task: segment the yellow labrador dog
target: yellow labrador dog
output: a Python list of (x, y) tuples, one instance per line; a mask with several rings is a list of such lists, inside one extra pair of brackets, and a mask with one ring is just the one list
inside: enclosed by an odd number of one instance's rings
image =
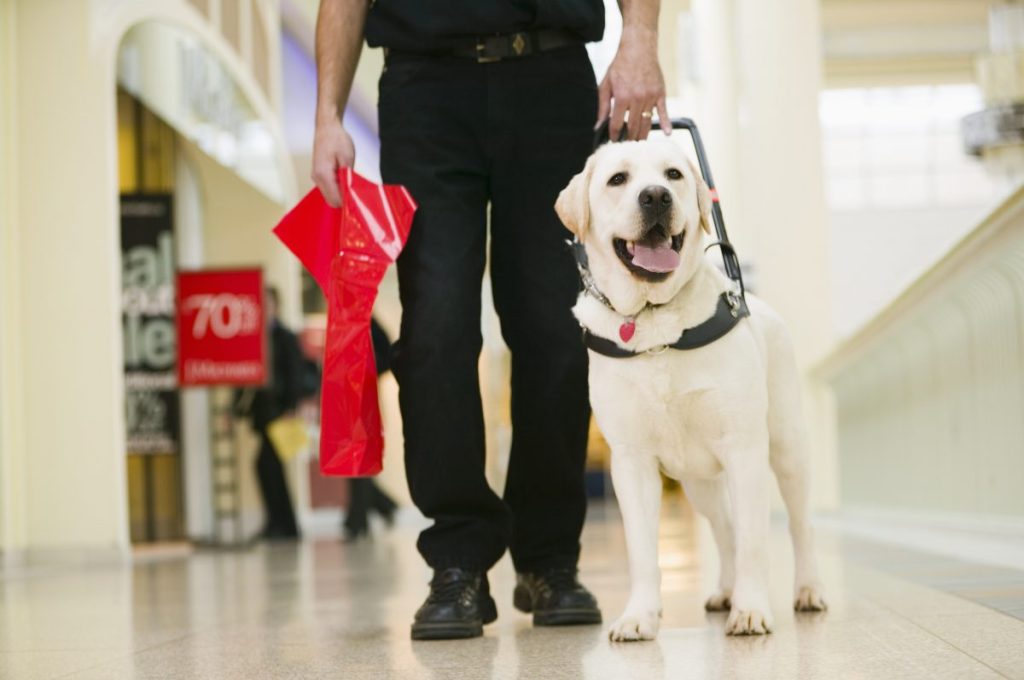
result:
[(769, 633), (774, 625), (767, 592), (770, 468), (775, 472), (787, 508), (795, 557), (795, 610), (812, 612), (824, 609), (808, 515), (809, 485), (808, 455), (800, 399), (800, 382), (789, 335), (779, 316), (764, 303), (748, 295), (749, 315), (733, 314), (735, 325), (718, 339), (695, 349), (671, 349), (685, 332), (716, 316), (725, 300), (736, 305), (738, 298), (725, 295), (734, 285), (705, 258), (702, 232), (711, 232), (711, 197), (707, 186), (679, 146), (661, 136), (647, 141), (607, 144), (600, 148), (557, 198), (556, 211), (586, 251), (590, 277), (573, 310), (589, 337), (637, 356), (611, 356), (590, 344), (590, 396), (597, 421), (612, 450), (611, 472), (624, 523), (632, 588), (625, 610), (608, 631), (614, 641), (653, 639), (658, 631), (661, 606), (657, 548), (661, 486), (659, 470), (681, 482), (692, 505), (710, 521), (720, 555), (720, 587), (707, 601), (707, 610), (731, 610), (725, 630), (734, 635)]

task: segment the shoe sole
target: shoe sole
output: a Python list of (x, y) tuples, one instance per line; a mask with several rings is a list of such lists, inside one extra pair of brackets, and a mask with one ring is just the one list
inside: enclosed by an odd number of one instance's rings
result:
[(533, 614), (533, 625), (540, 626), (592, 625), (602, 623), (602, 616), (600, 610), (588, 608), (568, 609), (561, 609), (554, 611), (534, 611), (532, 601), (527, 592), (517, 587), (514, 591), (513, 600), (514, 607), (524, 613)]
[(411, 630), (411, 639), (416, 640), (430, 640), (463, 639), (483, 636), (483, 624), (479, 620), (474, 622), (454, 624), (450, 623), (413, 623)]
[(482, 619), (468, 622), (457, 623), (447, 622), (421, 622), (412, 624), (410, 637), (414, 640), (430, 640), (463, 639), (483, 636), (483, 625), (494, 622), (497, 618), (496, 602), (490, 596), (487, 601), (481, 603)]
[(593, 625), (602, 623), (602, 616), (599, 610), (588, 609), (564, 609), (550, 612), (533, 612), (533, 625), (538, 626), (559, 626), (582, 625)]

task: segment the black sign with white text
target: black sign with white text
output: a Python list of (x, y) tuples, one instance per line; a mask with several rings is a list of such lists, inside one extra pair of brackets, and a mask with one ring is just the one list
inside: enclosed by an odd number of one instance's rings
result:
[(127, 449), (130, 454), (165, 454), (178, 452), (180, 415), (176, 373), (175, 282), (175, 262), (173, 240), (172, 200), (170, 194), (130, 194), (121, 196), (122, 294), (127, 436)]

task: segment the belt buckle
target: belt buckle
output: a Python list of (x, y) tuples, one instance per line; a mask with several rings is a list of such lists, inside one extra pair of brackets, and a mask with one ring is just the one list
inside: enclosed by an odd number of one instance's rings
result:
[(496, 56), (487, 53), (488, 47), (488, 38), (482, 37), (477, 39), (476, 48), (476, 59), (477, 63), (491, 63), (500, 61), (502, 57), (500, 56)]
[(528, 35), (522, 32), (518, 32), (513, 35), (510, 44), (516, 56), (518, 57), (522, 57), (528, 45)]

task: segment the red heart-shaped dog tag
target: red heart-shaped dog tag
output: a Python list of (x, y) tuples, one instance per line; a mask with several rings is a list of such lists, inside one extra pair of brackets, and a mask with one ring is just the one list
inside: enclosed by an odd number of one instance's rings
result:
[(630, 320), (625, 322), (620, 326), (619, 331), (620, 338), (624, 342), (629, 342), (634, 335), (636, 327), (635, 321)]

